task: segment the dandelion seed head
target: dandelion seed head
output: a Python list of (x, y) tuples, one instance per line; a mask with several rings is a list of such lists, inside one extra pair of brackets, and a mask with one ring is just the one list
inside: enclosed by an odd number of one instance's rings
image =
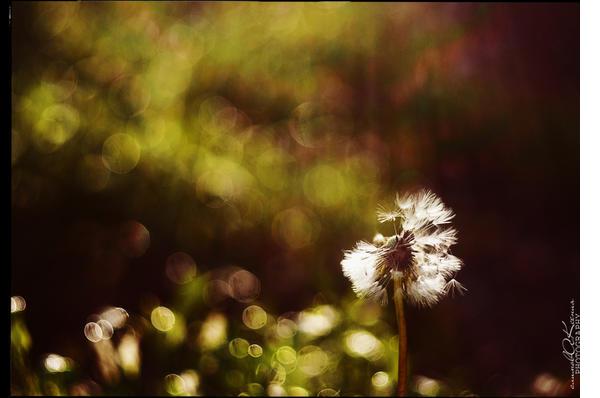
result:
[(341, 262), (343, 273), (351, 281), (353, 290), (359, 298), (374, 299), (383, 304), (387, 302), (387, 285), (394, 276), (400, 279), (400, 290), (394, 293), (402, 295), (410, 303), (420, 306), (430, 306), (436, 303), (447, 294), (462, 294), (466, 289), (452, 277), (462, 268), (462, 261), (450, 253), (450, 249), (457, 241), (457, 231), (449, 225), (454, 216), (453, 211), (444, 205), (441, 199), (429, 190), (422, 190), (418, 192), (396, 196), (395, 206), (391, 211), (380, 207), (376, 214), (380, 223), (393, 223), (396, 233), (389, 238), (377, 233), (371, 243), (359, 241), (353, 249), (344, 252), (344, 258)]
[(352, 288), (359, 298), (382, 297), (384, 288), (378, 284), (380, 279), (378, 273), (378, 269), (377, 265), (378, 259), (378, 248), (374, 245), (361, 241), (356, 244), (355, 249), (345, 252), (345, 256), (341, 263), (344, 275), (352, 281)]

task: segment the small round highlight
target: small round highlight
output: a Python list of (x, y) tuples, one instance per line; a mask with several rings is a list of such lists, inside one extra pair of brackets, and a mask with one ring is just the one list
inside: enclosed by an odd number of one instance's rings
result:
[(227, 319), (222, 313), (210, 313), (202, 324), (198, 338), (198, 343), (202, 349), (208, 350), (212, 350), (217, 348), (226, 342), (227, 334)]
[(68, 105), (62, 104), (54, 104), (46, 108), (39, 116), (34, 126), (32, 136), (33, 142), (41, 152), (48, 153), (54, 152), (74, 136), (78, 130), (80, 125), (80, 117), (78, 111), (74, 108)]
[(388, 386), (390, 383), (390, 379), (389, 375), (385, 372), (382, 371), (378, 371), (372, 376), (371, 381), (373, 386), (377, 388), (382, 388)]
[(123, 133), (118, 133), (112, 135), (105, 140), (102, 151), (102, 159), (106, 168), (112, 172), (118, 174), (126, 174), (133, 170), (137, 165), (140, 159), (141, 150), (137, 140), (131, 135)]
[(437, 396), (440, 390), (440, 383), (436, 380), (423, 376), (417, 376), (415, 380), (416, 391), (423, 396)]
[(291, 365), (295, 363), (297, 358), (296, 351), (292, 348), (288, 346), (283, 346), (278, 349), (276, 353), (276, 359), (281, 363), (284, 365)]
[(327, 305), (320, 305), (316, 307), (302, 311), (298, 317), (298, 327), (301, 332), (310, 336), (318, 337), (329, 334), (332, 330), (340, 321), (340, 314), (333, 306)]
[(138, 374), (140, 369), (139, 362), (140, 364), (139, 341), (134, 335), (128, 333), (123, 336), (118, 347), (118, 354), (121, 366), (126, 375), (134, 376)]
[(252, 305), (244, 309), (242, 316), (243, 323), (249, 328), (254, 330), (259, 329), (266, 325), (267, 321), (267, 313), (260, 306)]
[(200, 382), (200, 379), (197, 372), (192, 369), (188, 369), (184, 371), (179, 375), (184, 379), (185, 385), (186, 393), (192, 395), (197, 395), (197, 389)]
[(11, 297), (11, 313), (21, 312), (21, 311), (25, 310), (26, 306), (26, 302), (25, 299), (21, 296), (15, 296)]
[(98, 323), (94, 322), (88, 322), (84, 327), (84, 334), (85, 336), (90, 342), (95, 343), (99, 342), (102, 339), (103, 335), (103, 331), (101, 327)]
[(562, 384), (560, 380), (548, 373), (540, 373), (535, 379), (532, 385), (534, 392), (539, 395), (548, 396), (552, 396), (561, 395), (561, 390)]
[(163, 306), (159, 306), (154, 309), (151, 314), (151, 322), (154, 327), (158, 330), (162, 332), (166, 332), (172, 329), (175, 324), (175, 316), (173, 312), (168, 308)]
[(165, 378), (165, 390), (171, 395), (177, 396), (182, 395), (186, 393), (186, 384), (184, 379), (180, 376), (176, 374), (168, 374)]
[(44, 361), (44, 365), (47, 371), (51, 373), (61, 373), (69, 370), (69, 360), (61, 355), (55, 354), (49, 354)]
[(297, 332), (298, 327), (296, 323), (290, 319), (284, 318), (280, 318), (277, 323), (276, 330), (278, 336), (284, 339), (292, 338)]
[(228, 282), (230, 289), (231, 296), (236, 300), (243, 303), (248, 303), (254, 301), (259, 296), (261, 288), (260, 280), (255, 275), (248, 271), (244, 270), (240, 270), (235, 272), (228, 278)]
[(298, 351), (297, 362), (298, 360), (298, 368), (305, 374), (312, 377), (320, 375), (326, 370), (329, 365), (329, 356), (318, 346), (311, 345), (304, 347)]
[(254, 358), (258, 358), (262, 356), (263, 354), (263, 350), (261, 346), (257, 344), (251, 344), (248, 348), (248, 355), (249, 355)]
[(246, 357), (248, 355), (249, 345), (248, 341), (242, 338), (236, 338), (231, 340), (229, 344), (229, 351), (231, 355), (239, 359)]
[(347, 333), (344, 339), (346, 352), (351, 356), (356, 357), (362, 357), (370, 361), (378, 360), (383, 355), (384, 347), (382, 343), (371, 333), (365, 330), (354, 330)]

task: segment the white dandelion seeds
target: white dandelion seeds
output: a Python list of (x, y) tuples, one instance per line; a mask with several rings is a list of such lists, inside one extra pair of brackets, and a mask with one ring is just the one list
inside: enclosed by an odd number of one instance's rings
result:
[(400, 292), (396, 291), (410, 303), (421, 306), (432, 306), (448, 293), (462, 293), (467, 290), (452, 277), (462, 268), (462, 261), (450, 253), (449, 248), (457, 242), (457, 231), (449, 225), (454, 215), (453, 211), (445, 206), (439, 197), (426, 189), (419, 192), (396, 197), (394, 210), (386, 211), (381, 207), (377, 214), (380, 223), (392, 222), (396, 233), (390, 237), (383, 237), (378, 233), (372, 243), (361, 241), (356, 244), (355, 248), (344, 252), (344, 258), (341, 262), (344, 275), (350, 279), (353, 289), (359, 298), (376, 299), (384, 305), (387, 301), (387, 284), (394, 278), (398, 278)]

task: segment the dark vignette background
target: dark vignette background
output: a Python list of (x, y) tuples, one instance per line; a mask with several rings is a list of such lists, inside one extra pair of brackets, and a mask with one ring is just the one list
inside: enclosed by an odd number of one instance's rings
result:
[[(460, 241), (453, 252), (466, 262), (458, 278), (470, 289), (465, 297), (445, 301), (430, 310), (408, 309), (410, 347), (421, 347), (412, 367), (434, 377), (448, 377), (450, 368), (477, 394), (529, 393), (534, 376), (546, 371), (568, 380), (568, 364), (561, 354), (561, 321), (568, 319), (570, 298), (579, 298), (579, 6), (574, 4), (449, 5), (433, 4), (422, 6), (430, 24), (450, 19), (465, 30), (456, 38), (430, 44), (438, 54), (419, 78), (414, 76), (420, 57), (427, 57), (401, 39), (402, 27), (386, 21), (370, 57), (340, 55), (339, 59), (323, 61), (323, 67), (336, 74), (350, 92), (349, 113), (353, 127), (347, 139), (367, 148), (380, 163), (378, 202), (389, 201), (395, 191), (419, 185), (433, 188), (455, 212)], [(188, 251), (206, 270), (227, 264), (242, 264), (262, 279), (262, 299), (276, 313), (303, 309), (320, 293), (329, 303), (349, 294), (349, 285), (340, 272), (341, 250), (375, 233), (373, 223), (322, 217), (320, 237), (309, 251), (290, 251), (273, 241), (270, 218), (249, 230), (230, 234), (214, 221), (212, 238), (195, 244), (195, 236), (180, 237), (176, 221), (191, 215), (204, 216), (212, 210), (195, 201), (194, 187), (160, 174), (134, 172), (108, 192), (88, 193), (72, 177), (78, 151), (41, 154), (28, 147), (13, 164), (11, 231), (11, 293), (26, 296), (28, 305), (26, 319), (34, 343), (31, 357), (62, 350), (76, 357), (83, 355), (71, 346), (82, 339), (82, 325), (87, 315), (98, 307), (112, 302), (135, 311), (144, 293), (151, 292), (166, 300), (172, 291), (164, 276), (164, 259), (175, 250)], [(35, 23), (42, 9), (31, 3), (13, 3), (12, 52), (13, 85), (13, 101), (38, 82), (49, 64), (75, 65), (77, 55), (67, 54)], [(96, 246), (108, 247), (120, 224), (130, 219), (140, 220), (151, 233), (151, 246), (143, 257), (131, 260), (96, 255)], [(229, 100), (256, 122), (267, 123), (289, 118), (298, 103), (284, 98), (275, 105), (257, 107), (228, 80), (210, 89)], [(178, 4), (161, 12), (180, 18), (192, 14), (201, 19), (204, 5)], [(317, 150), (301, 148), (299, 157), (317, 158), (326, 155)], [(391, 89), (404, 80), (418, 81), (417, 88)], [(395, 59), (404, 52), (415, 51), (414, 62)], [(13, 114), (13, 129), (25, 129), (26, 124)], [(363, 219), (374, 218), (375, 207), (365, 207)], [(49, 170), (48, 163), (62, 163), (61, 172)], [(48, 189), (36, 187), (35, 181), (47, 181)], [(289, 137), (280, 140), (283, 149), (290, 146)], [(187, 96), (191, 103), (196, 94), (191, 89)], [(30, 180), (14, 174), (25, 171)], [(85, 4), (103, 11), (101, 4)]]

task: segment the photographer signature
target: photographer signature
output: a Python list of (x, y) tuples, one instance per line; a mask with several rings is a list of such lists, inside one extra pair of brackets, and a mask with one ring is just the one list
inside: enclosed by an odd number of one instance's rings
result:
[(566, 324), (563, 320), (562, 322), (563, 326), (562, 331), (567, 335), (562, 340), (562, 344), (563, 354), (568, 361), (572, 363), (574, 362), (576, 349), (575, 344), (575, 338), (573, 335), (574, 324), (573, 323), (569, 329)]
[(570, 305), (569, 327), (566, 322), (562, 321), (564, 336), (561, 342), (563, 356), (569, 361), (570, 369), (570, 388), (575, 390), (575, 375), (578, 375), (580, 371), (580, 346), (579, 348), (580, 341), (579, 334), (580, 324), (579, 315), (575, 313), (575, 300), (571, 298)]

